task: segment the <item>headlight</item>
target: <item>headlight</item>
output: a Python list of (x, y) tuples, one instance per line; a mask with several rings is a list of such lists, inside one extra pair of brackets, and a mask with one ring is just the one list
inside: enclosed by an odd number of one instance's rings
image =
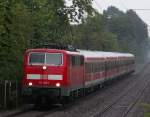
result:
[(30, 83), (27, 85), (32, 86), (33, 85), (32, 82), (28, 82)]
[(60, 87), (60, 83), (56, 83), (56, 87)]
[(48, 68), (45, 66), (43, 66), (43, 70), (46, 70)]

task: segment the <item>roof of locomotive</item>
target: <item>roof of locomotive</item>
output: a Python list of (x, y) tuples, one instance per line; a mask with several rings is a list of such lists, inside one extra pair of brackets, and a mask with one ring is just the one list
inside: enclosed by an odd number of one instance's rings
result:
[(27, 53), (30, 52), (57, 52), (69, 54), (76, 55), (82, 55), (80, 52), (76, 51), (70, 51), (61, 49), (57, 49), (43, 48), (36, 48), (34, 49), (29, 49), (26, 51)]

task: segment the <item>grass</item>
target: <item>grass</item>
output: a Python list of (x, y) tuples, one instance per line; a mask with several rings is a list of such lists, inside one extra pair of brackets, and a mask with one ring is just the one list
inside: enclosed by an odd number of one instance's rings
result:
[(150, 117), (150, 104), (147, 104), (143, 103), (141, 104), (145, 109), (144, 117)]

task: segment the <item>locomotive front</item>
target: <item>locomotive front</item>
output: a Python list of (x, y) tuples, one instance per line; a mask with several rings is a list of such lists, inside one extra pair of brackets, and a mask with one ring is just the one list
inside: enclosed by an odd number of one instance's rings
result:
[(62, 93), (66, 93), (65, 90), (67, 87), (67, 58), (65, 52), (61, 50), (53, 49), (31, 49), (26, 52), (24, 59), (24, 77), (22, 82), (23, 90), (23, 95), (26, 102), (32, 103), (36, 103), (41, 101), (42, 100), (49, 99), (47, 100), (54, 99), (52, 100), (59, 98), (63, 95), (65, 95)]

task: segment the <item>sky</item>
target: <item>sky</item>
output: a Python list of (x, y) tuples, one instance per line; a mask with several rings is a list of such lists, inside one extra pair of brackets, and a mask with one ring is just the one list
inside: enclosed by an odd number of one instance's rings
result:
[[(150, 0), (93, 0), (93, 4), (94, 8), (95, 8), (100, 12), (102, 13), (105, 8), (106, 10), (108, 6), (114, 6), (125, 12), (126, 10), (131, 9), (136, 9), (134, 10), (137, 14), (148, 26), (149, 33), (150, 31)], [(143, 10), (135, 10), (137, 9), (145, 9)]]

